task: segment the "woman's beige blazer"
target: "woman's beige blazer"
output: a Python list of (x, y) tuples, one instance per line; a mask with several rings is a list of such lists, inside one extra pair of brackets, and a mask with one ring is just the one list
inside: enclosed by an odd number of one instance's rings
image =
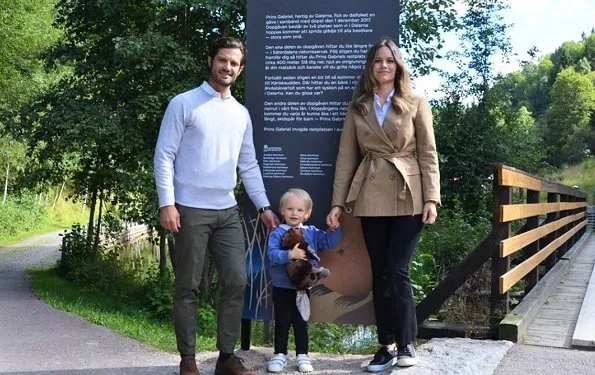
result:
[(371, 97), (366, 104), (368, 111), (364, 117), (350, 105), (345, 118), (335, 170), (332, 205), (344, 207), (353, 205), (354, 216), (398, 216), (422, 214), (424, 202), (434, 201), (440, 206), (440, 181), (438, 161), (432, 119), (432, 113), (426, 98), (413, 95), (410, 100), (410, 110), (403, 114), (397, 114), (392, 104), (381, 127), (378, 122)]

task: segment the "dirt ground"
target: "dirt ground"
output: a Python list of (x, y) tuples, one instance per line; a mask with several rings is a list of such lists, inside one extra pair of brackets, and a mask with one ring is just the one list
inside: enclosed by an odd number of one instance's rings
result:
[[(491, 375), (513, 343), (505, 341), (459, 339), (433, 339), (422, 345), (417, 350), (419, 361), (418, 365), (410, 368), (402, 368), (394, 367), (392, 371), (401, 374), (432, 375), (450, 374)], [(320, 353), (310, 353), (315, 374), (331, 373), (336, 374), (366, 373), (365, 369), (374, 354), (364, 355), (340, 355)], [(236, 355), (244, 359), (247, 366), (257, 370), (259, 374), (268, 374), (266, 370), (267, 360), (273, 356), (273, 348), (253, 347), (248, 351), (237, 350)], [(199, 353), (197, 359), (201, 375), (213, 374), (217, 356), (217, 352)], [(297, 370), (295, 359), (295, 353), (288, 353), (288, 365), (282, 374), (300, 374)]]

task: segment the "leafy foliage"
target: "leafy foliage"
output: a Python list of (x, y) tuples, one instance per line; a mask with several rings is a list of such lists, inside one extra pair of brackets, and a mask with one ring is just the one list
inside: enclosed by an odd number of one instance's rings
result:
[(559, 72), (551, 89), (552, 102), (548, 112), (543, 136), (549, 147), (548, 152), (548, 159), (554, 166), (560, 166), (564, 163), (570, 163), (575, 164), (581, 161), (588, 155), (587, 134), (594, 131), (591, 126), (591, 117), (595, 112), (595, 86), (591, 77), (578, 73), (572, 68), (567, 68)]
[(38, 202), (37, 198), (32, 194), (23, 193), (19, 196), (13, 196), (9, 197), (4, 205), (0, 205), (0, 238), (16, 235), (17, 233), (26, 232), (36, 229), (44, 223), (46, 219), (46, 207)]
[(0, 112), (14, 109), (20, 104), (45, 88), (48, 83), (52, 81), (52, 73), (45, 70), (41, 54), (54, 43), (60, 32), (51, 26), (53, 21), (51, 10), (56, 1), (50, 0), (12, 0), (2, 2), (2, 12), (0, 12), (0, 60)]

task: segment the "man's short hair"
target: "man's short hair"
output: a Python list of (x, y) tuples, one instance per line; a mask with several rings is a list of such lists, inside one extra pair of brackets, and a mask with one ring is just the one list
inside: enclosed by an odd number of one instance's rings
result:
[(222, 37), (217, 39), (210, 43), (209, 48), (209, 56), (213, 59), (217, 54), (220, 49), (225, 48), (236, 48), (241, 50), (242, 56), (242, 63), (245, 58), (245, 48), (243, 43), (239, 40), (235, 38), (231, 37)]

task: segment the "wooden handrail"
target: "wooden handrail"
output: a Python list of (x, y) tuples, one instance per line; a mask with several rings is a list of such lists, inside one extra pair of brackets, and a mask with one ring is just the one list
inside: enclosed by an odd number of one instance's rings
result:
[(501, 186), (507, 186), (551, 193), (562, 194), (576, 197), (580, 199), (586, 199), (586, 194), (578, 189), (537, 177), (525, 172), (506, 165), (496, 164), (496, 168), (498, 169), (498, 184)]
[(538, 252), (504, 274), (500, 278), (499, 289), (501, 295), (507, 291), (519, 281), (527, 274), (537, 266), (581, 229), (585, 227), (587, 223), (585, 220), (576, 225), (569, 231), (560, 236)]
[(504, 205), (500, 207), (500, 222), (508, 222), (529, 217), (541, 215), (557, 211), (564, 211), (587, 207), (587, 202), (560, 202), (558, 203), (545, 203), (523, 204), (518, 204)]
[(542, 238), (567, 224), (578, 220), (585, 217), (585, 212), (582, 212), (538, 227), (537, 228), (520, 234), (509, 238), (500, 242), (500, 257), (504, 257), (512, 254), (520, 250), (526, 246)]
[[(587, 224), (586, 213), (586, 194), (576, 188), (545, 180), (508, 166), (497, 164), (495, 168), (494, 183), (494, 203), (492, 232), (483, 240), (479, 246), (449, 272), (427, 296), (417, 306), (417, 320), (420, 325), (434, 312), (438, 311), (442, 304), (487, 261), (491, 259), (491, 279), (490, 320), (492, 326), (499, 324), (500, 320), (508, 310), (510, 301), (508, 291), (522, 279), (526, 279), (525, 290), (529, 290), (537, 284), (540, 276), (539, 265), (545, 261), (548, 270), (566, 250), (575, 243), (585, 230)], [(513, 189), (526, 189), (526, 203), (513, 204)], [(525, 224), (513, 235), (511, 231), (511, 222), (525, 219)], [(511, 256), (518, 253), (522, 262), (511, 268)], [(547, 193), (547, 203), (539, 201), (542, 192)], [(547, 220), (541, 220), (547, 213)]]

